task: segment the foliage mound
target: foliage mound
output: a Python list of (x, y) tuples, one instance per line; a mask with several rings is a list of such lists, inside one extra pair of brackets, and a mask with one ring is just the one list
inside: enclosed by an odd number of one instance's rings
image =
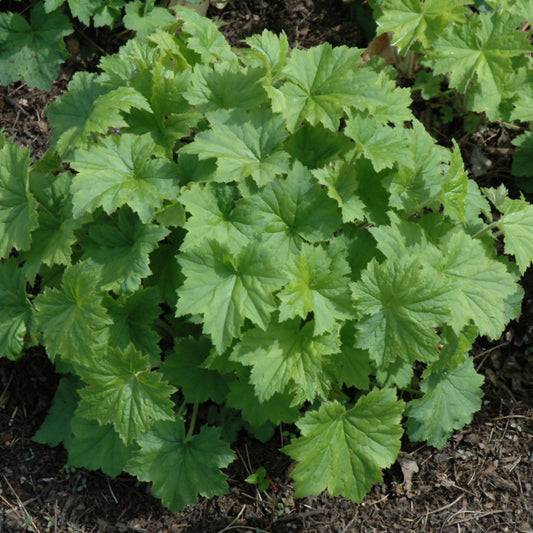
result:
[[(398, 88), (387, 72), (372, 61), (360, 67), (362, 50), (324, 44), (308, 50), (290, 50), (286, 37), (266, 31), (246, 39), (247, 48), (232, 50), (211, 21), (181, 7), (176, 21), (147, 35), (130, 40), (116, 55), (101, 59), (101, 74), (77, 73), (65, 93), (46, 111), (53, 128), (52, 148), (35, 163), (27, 150), (4, 138), (0, 150), (0, 354), (17, 360), (31, 346), (42, 345), (62, 377), (54, 402), (35, 440), (67, 447), (70, 464), (117, 475), (123, 470), (152, 483), (153, 493), (171, 510), (229, 490), (223, 470), (235, 457), (230, 447), (243, 429), (266, 441), (280, 424), (296, 424), (298, 435), (282, 450), (298, 462), (292, 473), (297, 497), (327, 491), (359, 501), (395, 460), (405, 428), (410, 439), (441, 447), (454, 430), (466, 425), (481, 405), (483, 378), (475, 371), (469, 351), (478, 334), (497, 338), (520, 312), (522, 290), (517, 281), (533, 259), (533, 208), (523, 199), (510, 199), (505, 188), (481, 189), (467, 175), (456, 143), (451, 150), (438, 146), (410, 111), (410, 89)], [(505, 255), (495, 252), (502, 242)]]

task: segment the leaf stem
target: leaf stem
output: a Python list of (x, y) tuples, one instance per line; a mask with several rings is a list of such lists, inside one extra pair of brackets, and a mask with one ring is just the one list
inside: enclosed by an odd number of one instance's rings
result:
[(186, 441), (190, 440), (192, 438), (198, 412), (199, 405), (198, 401), (193, 404), (193, 410), (189, 427), (185, 440)]
[(473, 235), (472, 234), (472, 238), (476, 238), (478, 237), (487, 231), (492, 229), (497, 226), (500, 221), (499, 220), (491, 223), (481, 229)]

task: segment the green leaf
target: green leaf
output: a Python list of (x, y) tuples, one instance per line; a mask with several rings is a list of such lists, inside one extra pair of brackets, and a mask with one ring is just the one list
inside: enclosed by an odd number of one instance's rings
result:
[(356, 300), (356, 306), (365, 313), (358, 325), (357, 347), (364, 349), (368, 349), (378, 368), (385, 368), (399, 358), (411, 363), (417, 360), (427, 362), (434, 361), (438, 355), (437, 346), (439, 338), (433, 329), (446, 322), (449, 312), (446, 306), (447, 296), (451, 289), (435, 274), (422, 269), (420, 263), (416, 258), (405, 257), (400, 260), (388, 260), (381, 264), (374, 260), (370, 262), (360, 281), (353, 286), (353, 295)]
[(269, 75), (269, 79), (273, 81), (280, 76), (282, 70), (285, 65), (289, 50), (289, 44), (286, 34), (282, 31), (278, 36), (266, 29), (260, 34), (256, 34), (242, 40), (250, 47), (251, 51), (248, 56), (245, 57), (245, 61), (248, 62), (250, 58), (257, 60), (261, 64), (266, 66)]
[(370, 361), (368, 351), (356, 348), (356, 330), (354, 321), (348, 321), (342, 328), (340, 333), (341, 345), (339, 352), (326, 357), (326, 361), (325, 368), (334, 376), (338, 383), (343, 383), (348, 387), (355, 387), (360, 390), (368, 390), (370, 384), (369, 377), (371, 373)]
[(434, 44), (435, 51), (431, 61), (435, 74), (446, 74), (451, 71), (450, 85), (465, 93), (471, 82), (475, 83), (479, 94), (479, 104), (472, 109), (476, 111), (487, 111), (490, 115), (496, 112), (501, 99), (505, 75), (513, 70), (510, 58), (531, 53), (532, 48), (525, 33), (516, 30), (507, 17), (493, 13), (474, 15), (466, 23), (440, 35)]
[(132, 107), (150, 110), (144, 97), (132, 87), (122, 87), (111, 90), (102, 84), (96, 74), (90, 74), (86, 72), (77, 72), (69, 83), (68, 91), (47, 107), (46, 114), (53, 127), (52, 143), (63, 156), (68, 157), (76, 147), (85, 147), (89, 138), (92, 133), (106, 134), (111, 126), (117, 128), (128, 126), (121, 113), (127, 111)]
[(61, 378), (52, 402), (45, 419), (32, 439), (36, 442), (54, 447), (62, 442), (68, 450), (72, 442), (72, 421), (74, 413), (79, 401), (78, 389), (80, 388), (81, 382), (78, 376), (70, 374)]
[(277, 393), (283, 394), (289, 392), (293, 395), (292, 406), (317, 398), (326, 399), (330, 386), (330, 380), (323, 368), (323, 356), (339, 352), (338, 332), (317, 337), (313, 335), (314, 325), (312, 321), (307, 323), (302, 327), (300, 320), (296, 319), (279, 324), (272, 322), (265, 331), (255, 328), (247, 331), (242, 335), (242, 339), (232, 353), (230, 359), (252, 367), (250, 381), (254, 385), (257, 398), (262, 402), (271, 398)]
[[(408, 131), (410, 135), (409, 143), (410, 151), (413, 162), (406, 165), (401, 164), (398, 171), (389, 174), (389, 190), (391, 194), (391, 206), (404, 210), (409, 214), (417, 213), (427, 206), (432, 206), (438, 209), (442, 201), (443, 188), (449, 187), (450, 168), (447, 164), (450, 159), (449, 151), (436, 145), (435, 141), (427, 132), (422, 124), (416, 120), (413, 124), (413, 129)], [(458, 159), (455, 164), (459, 163)]]
[(165, 361), (161, 368), (166, 380), (172, 385), (180, 388), (186, 402), (191, 403), (203, 403), (210, 399), (217, 403), (224, 403), (228, 392), (228, 379), (218, 372), (205, 368), (203, 364), (212, 349), (212, 345), (209, 338), (202, 336), (198, 340), (190, 337), (176, 339), (174, 349), (171, 353), (166, 354)]
[(297, 424), (303, 435), (282, 450), (298, 462), (292, 473), (295, 480), (295, 497), (302, 497), (313, 494), (319, 494), (327, 489), (331, 498), (341, 494), (345, 497), (357, 502), (361, 502), (374, 483), (381, 481), (382, 477), (381, 469), (390, 466), (396, 458), (401, 444), (400, 440), (403, 432), (401, 425), (401, 420), (404, 404), (396, 399), (393, 389), (375, 390), (361, 397), (353, 408), (347, 409), (336, 401), (323, 404), (318, 411), (309, 411)]
[(412, 400), (408, 405), (406, 410), (407, 418), (407, 431), (411, 440), (416, 441), (426, 440), (431, 446), (442, 449), (446, 441), (451, 435), (455, 429), (459, 429), (472, 421), (473, 414), (481, 408), (481, 401), (483, 394), (481, 387), (485, 378), (475, 372), (472, 359), (468, 357), (466, 361), (451, 369), (438, 372), (431, 372), (421, 381), (421, 390), (426, 394), (420, 399)]
[(129, 29), (135, 31), (138, 37), (144, 37), (158, 29), (176, 23), (175, 17), (171, 14), (169, 10), (165, 8), (153, 5), (153, 2), (144, 2), (140, 0), (135, 0), (125, 5), (125, 13), (123, 19), (124, 26)]
[(427, 0), (423, 2), (416, 0), (383, 0), (383, 13), (377, 20), (379, 33), (393, 32), (392, 45), (397, 47), (403, 53), (409, 49), (415, 40), (419, 40), (425, 48), (429, 48), (438, 36), (442, 34), (452, 21), (462, 25), (466, 18), (466, 11), (463, 0)]
[(348, 164), (344, 162), (336, 161), (335, 163), (324, 168), (313, 171), (313, 175), (322, 186), (326, 187), (327, 195), (337, 202), (342, 212), (342, 221), (346, 223), (365, 219), (365, 206), (360, 197), (356, 194), (359, 187), (359, 180), (356, 166)]
[(285, 179), (279, 178), (267, 185), (261, 190), (242, 201), (242, 205), (247, 207), (249, 212), (254, 213), (261, 218), (259, 231), (262, 235), (266, 245), (275, 250), (280, 261), (284, 263), (291, 253), (297, 253), (301, 248), (303, 241), (315, 242), (329, 240), (342, 223), (335, 201), (327, 197), (327, 193), (312, 177), (308, 170), (300, 162), (295, 162), (294, 166)]
[(276, 175), (286, 173), (289, 168), (289, 156), (282, 148), (281, 144), (287, 135), (283, 118), (273, 114), (267, 108), (259, 108), (248, 112), (238, 109), (230, 112), (222, 110), (210, 112), (208, 116), (212, 129), (197, 134), (194, 141), (181, 149), (179, 153), (197, 154), (200, 159), (217, 158), (217, 170), (215, 176), (215, 180), (224, 182), (241, 181), (250, 175), (260, 187), (274, 180)]
[(338, 256), (331, 258), (326, 249), (308, 244), (303, 244), (299, 255), (295, 255), (290, 258), (284, 269), (289, 283), (278, 293), (278, 297), (281, 301), (279, 308), (280, 313), (279, 318), (280, 322), (299, 316), (305, 320), (309, 313), (313, 313), (315, 325), (314, 335), (320, 335), (326, 332), (333, 332), (339, 322), (352, 317), (354, 312), (352, 308), (349, 286), (349, 280), (347, 276), (350, 272), (349, 266), (345, 259)]
[(160, 359), (159, 335), (154, 331), (153, 324), (162, 311), (158, 305), (160, 301), (155, 288), (142, 288), (127, 296), (122, 296), (115, 298), (105, 295), (103, 304), (112, 319), (112, 323), (109, 327), (109, 345), (125, 350), (130, 343), (144, 355), (148, 355), (153, 363), (157, 363)]
[(33, 320), (33, 310), (26, 294), (26, 281), (18, 265), (18, 261), (12, 257), (0, 263), (0, 357), (4, 357), (14, 360), (21, 356), (25, 345), (25, 339)]
[(238, 193), (236, 188), (230, 185), (211, 182), (203, 186), (199, 184), (193, 184), (179, 196), (179, 200), (190, 214), (184, 227), (188, 231), (180, 250), (185, 251), (195, 247), (201, 247), (206, 240), (212, 239), (229, 247), (236, 252), (250, 241), (257, 229), (256, 214), (246, 207), (246, 204), (237, 205)]
[(235, 456), (227, 444), (220, 439), (220, 429), (203, 426), (199, 434), (186, 438), (183, 420), (176, 420), (155, 423), (150, 431), (142, 434), (138, 440), (141, 450), (129, 462), (126, 467), (129, 472), (137, 476), (140, 481), (152, 481), (152, 494), (161, 499), (163, 504), (173, 512), (183, 509), (186, 504), (196, 504), (198, 494), (207, 497), (228, 493), (226, 477), (220, 470), (233, 461)]
[(403, 127), (403, 122), (413, 120), (413, 116), (410, 108), (412, 102), (410, 88), (405, 88), (397, 87), (396, 82), (389, 77), (385, 71), (380, 72), (379, 74), (367, 68), (357, 68), (354, 73), (353, 85), (356, 90), (354, 107), (360, 111), (365, 111), (374, 118), (384, 124), (392, 123), (399, 127)]
[(3, 258), (9, 255), (13, 247), (23, 251), (31, 246), (31, 233), (37, 226), (37, 203), (29, 188), (29, 172), (31, 160), (29, 149), (7, 141), (0, 151), (0, 236), (0, 257)]
[[(533, 260), (533, 239), (531, 235), (531, 229), (533, 226), (533, 206), (522, 197), (519, 199), (514, 199), (508, 198), (506, 194), (502, 205), (495, 205), (501, 212), (500, 218), (494, 223), (504, 236), (505, 253), (514, 255), (521, 274), (525, 272)], [(487, 194), (488, 189), (483, 190), (491, 201), (493, 199)]]
[(173, 403), (169, 397), (177, 390), (162, 381), (162, 373), (151, 371), (149, 358), (136, 350), (133, 346), (129, 345), (124, 351), (108, 346), (91, 359), (89, 366), (79, 368), (79, 373), (88, 386), (79, 391), (81, 398), (76, 414), (82, 417), (96, 419), (102, 426), (111, 422), (126, 445), (138, 438), (140, 433), (149, 429), (154, 421), (173, 419)]
[(184, 96), (195, 108), (203, 112), (225, 109), (239, 108), (252, 110), (267, 101), (267, 94), (261, 83), (264, 73), (261, 69), (244, 69), (236, 63), (216, 63), (212, 65), (197, 64), (194, 69), (190, 85)]
[(283, 71), (288, 81), (279, 88), (267, 87), (271, 97), (273, 110), (285, 117), (289, 131), (294, 132), (305, 119), (313, 125), (320, 123), (332, 131), (338, 131), (339, 121), (345, 111), (352, 105), (357, 105), (358, 101), (353, 81), (353, 73), (361, 58), (362, 50), (342, 46), (333, 48), (328, 42), (307, 50), (294, 50)]
[(101, 469), (103, 473), (113, 477), (118, 476), (123, 470), (127, 462), (137, 448), (134, 444), (126, 445), (114, 429), (112, 424), (99, 425), (97, 421), (75, 416), (72, 420), (72, 431), (73, 435), (71, 444), (67, 447), (69, 452), (68, 459), (69, 464), (75, 467), (91, 470)]
[(357, 114), (349, 113), (343, 133), (355, 142), (355, 154), (361, 154), (372, 162), (374, 169), (378, 172), (386, 168), (392, 168), (400, 160), (403, 166), (412, 167), (411, 154), (409, 147), (410, 138), (406, 129), (399, 127), (393, 128), (383, 125), (373, 117), (365, 114)]
[(50, 266), (71, 264), (72, 246), (76, 241), (74, 232), (91, 219), (88, 214), (74, 220), (72, 216), (72, 200), (70, 189), (72, 174), (68, 172), (62, 172), (56, 175), (50, 172), (44, 173), (33, 171), (30, 180), (30, 189), (39, 205), (38, 214), (38, 227), (31, 233), (31, 249), (21, 252), (19, 259), (24, 262), (23, 268), (26, 278), (32, 283), (43, 264)]
[(301, 163), (309, 169), (315, 169), (320, 168), (334, 160), (340, 154), (352, 148), (352, 142), (348, 139), (340, 132), (332, 132), (321, 125), (312, 126), (305, 122), (295, 133), (288, 137), (285, 143), (285, 148), (293, 158)]
[(450, 302), (444, 305), (450, 308), (451, 313), (447, 322), (453, 327), (454, 331), (458, 333), (472, 320), (477, 327), (480, 334), (489, 336), (494, 339), (499, 338), (507, 323), (508, 319), (505, 315), (505, 301), (517, 293), (520, 289), (514, 278), (503, 264), (488, 257), (487, 253), (482, 243), (460, 231), (455, 231), (445, 237), (442, 242), (441, 249), (443, 253), (442, 264), (434, 264), (440, 276), (450, 289)]
[(468, 175), (465, 170), (459, 146), (453, 138), (453, 148), (451, 156), (451, 160), (449, 169), (448, 178), (443, 186), (441, 200), (445, 214), (462, 222), (466, 222), (466, 205), (468, 190)]
[(93, 269), (88, 268), (84, 263), (68, 267), (64, 272), (60, 289), (54, 289), (46, 288), (34, 301), (37, 312), (37, 324), (39, 329), (44, 332), (44, 344), (52, 362), (59, 355), (64, 361), (80, 362), (84, 361), (97, 345), (101, 343), (104, 330), (111, 322), (101, 302), (102, 298), (99, 288), (99, 273)]
[(58, 10), (51, 13), (46, 13), (42, 2), (35, 4), (31, 12), (31, 20), (29, 24), (19, 13), (5, 12), (0, 13), (0, 83), (7, 85), (22, 78), (31, 86), (47, 91), (51, 89), (52, 82), (57, 78), (60, 64), (64, 62), (68, 56), (63, 38), (74, 31), (67, 17)]
[(153, 158), (154, 144), (149, 138), (130, 135), (118, 135), (103, 138), (98, 145), (93, 145), (87, 150), (76, 150), (71, 165), (78, 173), (72, 181), (73, 205), (73, 216), (76, 218), (101, 206), (107, 214), (111, 214), (118, 208), (126, 204), (137, 213), (143, 223), (149, 222), (155, 211), (161, 207), (164, 200), (177, 196), (178, 191), (176, 171), (172, 163), (160, 158)]
[(84, 257), (89, 265), (95, 265), (101, 269), (101, 287), (105, 290), (112, 290), (118, 294), (123, 294), (137, 290), (140, 286), (141, 280), (151, 274), (149, 266), (149, 255), (157, 246), (158, 241), (162, 240), (169, 232), (166, 228), (153, 224), (143, 224), (136, 215), (128, 207), (124, 207), (119, 210), (117, 217), (106, 224), (91, 225), (88, 230), (88, 237), (84, 242), (85, 253)]
[(187, 46), (196, 53), (200, 55), (202, 64), (213, 63), (217, 61), (228, 62), (236, 61), (237, 57), (232, 51), (230, 46), (218, 29), (215, 23), (210, 19), (202, 16), (193, 9), (179, 6), (174, 7), (177, 17), (184, 21), (183, 30)]
[(293, 399), (291, 394), (287, 393), (283, 394), (276, 393), (271, 397), (261, 402), (255, 394), (253, 385), (245, 381), (233, 381), (230, 385), (230, 390), (226, 400), (226, 405), (233, 408), (241, 411), (242, 418), (254, 428), (261, 428), (265, 423), (270, 422), (276, 425), (283, 423), (294, 423), (299, 417), (299, 411), (298, 406), (290, 405)]
[(204, 332), (210, 334), (219, 353), (229, 346), (233, 338), (238, 336), (246, 318), (264, 329), (268, 324), (271, 312), (275, 310), (276, 304), (272, 292), (280, 288), (283, 280), (269, 250), (263, 248), (256, 242), (252, 242), (241, 250), (239, 254), (232, 254), (228, 246), (214, 241), (207, 241), (202, 249), (195, 249), (179, 255), (178, 259), (186, 279), (178, 294), (177, 316), (199, 313), (203, 315)]

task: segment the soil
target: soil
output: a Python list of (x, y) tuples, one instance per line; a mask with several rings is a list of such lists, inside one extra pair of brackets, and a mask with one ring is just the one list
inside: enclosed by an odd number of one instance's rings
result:
[[(478, 340), (473, 351), (477, 370), (485, 376), (483, 407), (471, 424), (454, 434), (443, 450), (405, 441), (397, 463), (384, 473), (384, 481), (373, 488), (361, 505), (324, 495), (295, 500), (290, 475), (290, 459), (278, 451), (287, 442), (281, 433), (264, 445), (243, 433), (236, 447), (237, 459), (227, 470), (230, 494), (210, 499), (200, 498), (199, 503), (173, 515), (150, 495), (150, 486), (124, 474), (112, 480), (101, 473), (68, 468), (66, 450), (39, 445), (30, 439), (43, 421), (58, 383), (51, 364), (43, 353), (36, 349), (17, 362), (0, 359), (0, 532), (142, 532), (146, 533), (211, 532), (441, 532), (533, 532), (533, 273), (530, 269), (522, 281), (526, 293), (521, 319), (514, 321), (499, 341)], [(208, 15), (225, 23), (223, 31), (234, 46), (243, 38), (266, 28), (287, 33), (291, 46), (305, 48), (327, 41), (334, 45), (366, 46), (365, 40), (350, 7), (338, 0), (230, 0), (224, 9), (210, 8)], [(50, 130), (44, 114), (44, 107), (64, 91), (73, 72), (82, 69), (95, 70), (96, 60), (69, 59), (50, 92), (29, 89), (23, 82), (0, 88), (0, 126), (21, 145), (29, 146), (34, 157), (40, 157), (48, 145)], [(456, 121), (438, 130), (442, 143), (457, 138), (471, 173), (483, 186), (504, 184), (518, 194), (511, 172), (512, 137), (520, 131), (500, 124), (489, 124), (481, 133), (465, 134), (462, 121)], [(242, 480), (260, 466), (265, 467), (273, 485), (263, 493)], [(416, 112), (429, 125), (436, 108), (431, 101), (415, 103)], [(106, 49), (113, 52), (120, 43), (111, 34)], [(81, 42), (96, 37), (80, 33), (75, 36)]]

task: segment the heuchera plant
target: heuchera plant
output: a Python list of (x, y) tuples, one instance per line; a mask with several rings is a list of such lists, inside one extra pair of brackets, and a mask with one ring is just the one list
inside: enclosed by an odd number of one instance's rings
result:
[[(467, 177), (457, 144), (451, 151), (437, 145), (410, 111), (410, 93), (369, 64), (359, 68), (362, 50), (325, 44), (306, 50), (289, 50), (287, 38), (267, 31), (246, 39), (247, 48), (233, 51), (211, 21), (180, 7), (179, 21), (144, 38), (131, 39), (116, 55), (101, 59), (102, 74), (77, 73), (64, 94), (46, 111), (53, 128), (52, 149), (34, 164), (27, 150), (4, 138), (0, 152), (0, 354), (17, 360), (30, 345), (42, 345), (62, 377), (54, 402), (35, 440), (68, 448), (70, 465), (101, 470), (114, 477), (124, 470), (153, 485), (153, 493), (171, 510), (229, 490), (222, 470), (235, 458), (230, 446), (242, 426), (265, 441), (280, 423), (296, 423), (298, 436), (282, 450), (294, 459), (295, 496), (328, 492), (359, 501), (395, 460), (405, 428), (409, 438), (441, 448), (452, 432), (468, 423), (481, 404), (483, 378), (475, 371), (469, 351), (478, 334), (496, 338), (520, 311), (522, 292), (517, 280), (533, 260), (533, 208), (523, 199), (510, 199), (505, 188), (481, 189)], [(495, 245), (502, 240), (505, 255), (497, 255)]]

